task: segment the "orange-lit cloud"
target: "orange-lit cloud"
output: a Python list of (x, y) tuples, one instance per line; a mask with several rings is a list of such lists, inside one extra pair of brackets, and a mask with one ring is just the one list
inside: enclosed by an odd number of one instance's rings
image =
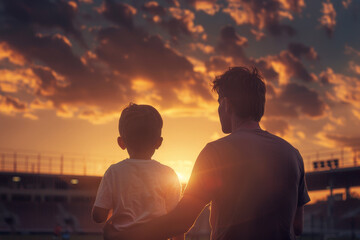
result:
[(0, 61), (6, 59), (12, 63), (18, 65), (22, 66), (24, 65), (26, 61), (24, 57), (20, 54), (12, 50), (6, 42), (0, 42)]
[[(228, 13), (234, 20), (238, 25), (242, 25), (247, 24), (254, 26), (258, 30), (262, 30), (266, 28), (271, 34), (276, 35), (281, 35), (284, 33), (291, 36), (295, 34), (295, 29), (287, 24), (283, 24), (280, 22), (284, 19), (293, 20), (293, 12), (300, 13), (305, 6), (304, 0), (289, 0), (260, 2), (250, 1), (238, 1), (228, 0), (228, 6), (222, 10), (223, 12)], [(254, 32), (257, 38), (260, 36), (258, 31)]]
[(197, 11), (203, 11), (206, 13), (210, 15), (213, 15), (218, 12), (220, 8), (219, 4), (215, 3), (218, 1), (216, 0), (187, 0), (187, 3), (194, 7)]
[(342, 5), (343, 5), (345, 9), (348, 9), (350, 5), (352, 2), (352, 0), (344, 0), (342, 1)]
[(355, 77), (350, 77), (339, 73), (335, 73), (333, 69), (328, 68), (320, 74), (320, 76), (325, 84), (329, 84), (331, 88), (329, 92), (331, 95), (331, 100), (338, 102), (350, 103), (351, 104), (359, 109), (360, 109), (360, 82), (359, 78)]
[(26, 69), (20, 69), (12, 70), (4, 69), (0, 69), (0, 90), (4, 92), (13, 93), (15, 93), (19, 91), (19, 89), (27, 89), (32, 93), (33, 93), (38, 89), (39, 81), (37, 77), (32, 70), (33, 69), (28, 68)]
[(336, 24), (336, 16), (337, 14), (335, 9), (333, 5), (330, 1), (331, 0), (327, 0), (327, 2), (324, 2), (322, 3), (323, 7), (321, 11), (323, 15), (322, 16), (319, 20), (320, 23), (326, 31), (329, 37), (332, 37)]
[(214, 47), (210, 45), (208, 45), (201, 43), (190, 43), (190, 45), (189, 45), (191, 50), (193, 51), (198, 50), (202, 51), (204, 53), (209, 54), (214, 52)]
[(13, 97), (0, 95), (0, 112), (4, 114), (11, 115), (13, 115), (17, 113), (23, 113), (27, 111), (28, 109), (28, 107), (26, 103), (21, 101), (17, 98), (15, 98)]
[(351, 71), (359, 75), (360, 75), (360, 65), (356, 64), (354, 61), (350, 61), (349, 63), (349, 67)]

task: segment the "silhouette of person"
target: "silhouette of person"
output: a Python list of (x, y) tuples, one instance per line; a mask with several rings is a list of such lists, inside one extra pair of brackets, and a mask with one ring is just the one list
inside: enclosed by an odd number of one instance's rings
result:
[(120, 232), (115, 230), (109, 223), (104, 227), (104, 238), (112, 240), (119, 239), (130, 239), (134, 240), (143, 239), (165, 239), (186, 232), (193, 224), (199, 214), (207, 204), (211, 204), (210, 222), (212, 230), (211, 240), (254, 239), (295, 239), (295, 235), (301, 234), (303, 227), (303, 206), (310, 201), (305, 181), (303, 160), (298, 150), (283, 139), (261, 129), (259, 123), (264, 113), (266, 88), (261, 76), (256, 68), (233, 67), (213, 80), (213, 88), (218, 94), (218, 112), (223, 133), (229, 133), (229, 135), (207, 144), (200, 153), (194, 165), (189, 182), (179, 203), (174, 210), (167, 214), (143, 224)]

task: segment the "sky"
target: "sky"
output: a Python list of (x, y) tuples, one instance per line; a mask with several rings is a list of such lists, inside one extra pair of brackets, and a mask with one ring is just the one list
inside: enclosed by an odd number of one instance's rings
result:
[[(267, 87), (265, 114), (261, 122), (262, 128), (287, 140), (304, 154), (320, 151), (337, 151), (342, 148), (350, 152), (360, 146), (360, 2), (355, 0), (307, 0), (182, 0), (149, 1), (81, 0), (74, 1), (26, 0), (0, 0), (0, 149), (12, 149), (16, 151), (67, 153), (112, 160), (108, 161), (98, 160), (98, 164), (108, 165), (126, 158), (127, 154), (118, 147), (116, 142), (118, 119), (123, 108), (130, 102), (154, 105), (164, 118), (163, 145), (154, 155), (155, 159), (174, 168), (182, 179), (187, 179), (197, 156), (206, 143), (224, 136), (217, 115), (217, 96), (211, 89), (211, 81), (230, 67), (237, 66), (256, 66), (264, 77)], [(102, 175), (105, 168), (98, 168), (94, 174)], [(312, 161), (305, 158), (305, 167), (310, 166)]]

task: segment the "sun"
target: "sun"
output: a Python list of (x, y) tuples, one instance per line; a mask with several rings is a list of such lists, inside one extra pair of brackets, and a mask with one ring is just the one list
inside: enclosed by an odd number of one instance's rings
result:
[(187, 183), (188, 181), (188, 177), (185, 176), (177, 171), (175, 171), (179, 179), (180, 183)]

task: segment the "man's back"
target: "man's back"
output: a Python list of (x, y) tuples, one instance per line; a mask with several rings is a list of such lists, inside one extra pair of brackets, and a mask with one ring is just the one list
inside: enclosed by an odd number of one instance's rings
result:
[(297, 207), (304, 204), (309, 200), (303, 180), (304, 169), (301, 157), (297, 150), (282, 139), (259, 129), (251, 130), (238, 130), (228, 136), (208, 144), (200, 154), (192, 174), (199, 177), (190, 180), (188, 189), (185, 193), (211, 201), (211, 223), (213, 230), (212, 239), (295, 239), (292, 226)]

